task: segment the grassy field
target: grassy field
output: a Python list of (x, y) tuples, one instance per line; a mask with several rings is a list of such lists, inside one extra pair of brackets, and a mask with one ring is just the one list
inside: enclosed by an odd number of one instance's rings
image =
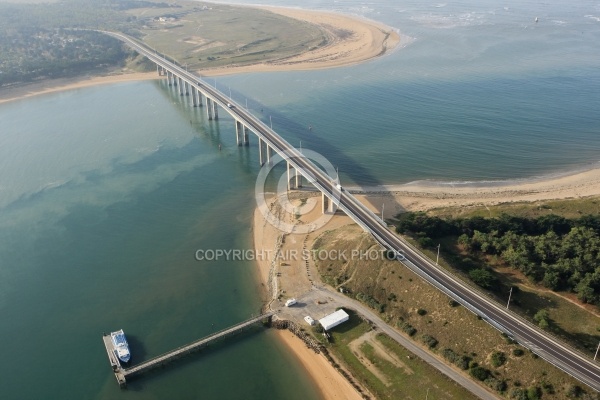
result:
[(444, 376), (431, 366), (416, 357), (385, 335), (371, 331), (371, 327), (354, 313), (350, 312), (350, 321), (335, 328), (332, 332), (333, 341), (329, 348), (332, 353), (338, 358), (357, 380), (379, 399), (424, 399), (428, 394), (430, 399), (476, 399), (470, 393)]
[(164, 8), (146, 8), (127, 10), (131, 16), (144, 21), (143, 40), (150, 46), (194, 70), (218, 67), (225, 65), (242, 65), (284, 59), (325, 44), (328, 38), (322, 30), (316, 26), (259, 9), (195, 2), (178, 2), (177, 5)]
[[(503, 289), (504, 297), (488, 293), (502, 303), (507, 300), (510, 287), (516, 287), (511, 301), (512, 309), (531, 321), (534, 315), (541, 309), (548, 310), (551, 322), (548, 330), (554, 334), (590, 356), (594, 354), (600, 340), (600, 314), (596, 306), (588, 304), (582, 304), (573, 293), (561, 292), (553, 292), (539, 285), (534, 284), (518, 271), (500, 264), (492, 256), (486, 260), (486, 265), (492, 267)], [(475, 216), (488, 217), (497, 217), (504, 213), (515, 216), (533, 218), (551, 214), (555, 214), (567, 218), (578, 218), (584, 215), (595, 215), (600, 214), (600, 199), (593, 197), (584, 199), (547, 201), (532, 203), (525, 203), (505, 204), (483, 208), (460, 209), (452, 208), (432, 210), (430, 214), (442, 217), (461, 217), (466, 218)], [(443, 239), (441, 245), (441, 265), (468, 280), (467, 275), (453, 268), (451, 262), (447, 262), (443, 249), (452, 254), (458, 251), (455, 238)], [(436, 255), (430, 250), (423, 250), (432, 260)], [(449, 253), (448, 261), (452, 258)]]
[(443, 208), (428, 211), (428, 214), (442, 217), (446, 216), (451, 217), (464, 217), (464, 218), (476, 216), (485, 217), (497, 217), (504, 213), (514, 216), (533, 218), (546, 215), (554, 214), (562, 216), (566, 218), (577, 218), (583, 215), (596, 215), (600, 214), (600, 199), (595, 197), (574, 200), (572, 199), (533, 202), (509, 203), (486, 207)]
[[(470, 368), (476, 364), (486, 371), (487, 382), (481, 384), (502, 388), (501, 394), (509, 398), (529, 389), (543, 392), (543, 398), (554, 399), (565, 399), (572, 387), (582, 385), (558, 369), (516, 344), (511, 343), (496, 330), (467, 310), (452, 303), (448, 297), (432, 287), (401, 264), (384, 260), (332, 260), (316, 262), (324, 281), (336, 287), (345, 287), (350, 297), (359, 297), (373, 308), (383, 310), (381, 317), (400, 331), (407, 332), (407, 324), (415, 331), (412, 337), (417, 342), (423, 342), (423, 335), (429, 335), (439, 342), (431, 351), (442, 357), (448, 348), (458, 357), (463, 356), (471, 362)], [(315, 243), (315, 248), (343, 250), (357, 249), (364, 251), (378, 248), (374, 241), (356, 226), (347, 226), (337, 230), (325, 232)], [(544, 308), (549, 308), (552, 323), (570, 332), (580, 332), (582, 324), (593, 330), (600, 321), (575, 305), (568, 302), (553, 301), (552, 307), (545, 303)], [(505, 359), (501, 365), (495, 367), (493, 353), (502, 353)], [(540, 306), (523, 297), (519, 300), (523, 305), (527, 300), (531, 308)], [(577, 324), (577, 320), (586, 322)]]

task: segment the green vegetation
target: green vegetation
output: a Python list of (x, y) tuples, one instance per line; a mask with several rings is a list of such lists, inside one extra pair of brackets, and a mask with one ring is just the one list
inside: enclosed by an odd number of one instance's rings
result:
[(428, 345), (429, 348), (434, 348), (438, 344), (438, 340), (433, 337), (432, 336), (427, 334), (423, 334), (421, 337), (421, 339), (424, 343)]
[(362, 293), (358, 292), (356, 296), (356, 299), (366, 304), (370, 307), (376, 310), (380, 313), (383, 313), (385, 309), (385, 305), (380, 303), (375, 299), (369, 295)]
[(68, 0), (64, 2), (49, 4), (22, 4), (0, 3), (0, 86), (20, 82), (28, 82), (39, 79), (71, 76), (87, 72), (123, 65), (127, 57), (132, 56), (118, 40), (96, 32), (75, 29), (102, 29), (117, 30), (136, 35), (141, 23), (119, 11), (124, 9), (155, 4), (141, 1), (116, 1)]
[[(226, 65), (243, 65), (284, 59), (324, 45), (329, 39), (321, 29), (313, 25), (275, 14), (265, 10), (235, 7), (190, 1), (164, 2), (160, 0), (65, 0), (57, 3), (26, 4), (0, 3), (0, 86), (28, 82), (48, 78), (67, 77), (112, 70), (126, 66), (139, 67), (137, 62), (126, 63), (135, 57), (134, 53), (116, 39), (86, 29), (119, 31), (138, 38), (180, 64), (193, 69), (218, 67)], [(148, 68), (142, 62), (141, 68)]]
[[(531, 356), (526, 357), (522, 347), (508, 337), (500, 335), (497, 330), (475, 316), (465, 308), (456, 304), (445, 295), (432, 287), (400, 263), (383, 260), (314, 260), (324, 280), (336, 286), (343, 285), (346, 295), (356, 298), (358, 293), (377, 307), (384, 305), (381, 317), (408, 337), (425, 346), (422, 335), (427, 335), (438, 342), (435, 347), (429, 350), (460, 370), (464, 370), (483, 378), (480, 383), (508, 398), (513, 389), (518, 389), (527, 395), (527, 387), (538, 387), (542, 389), (544, 399), (565, 399), (567, 388), (578, 384), (575, 380), (542, 359)], [(519, 289), (515, 286), (512, 294), (511, 309), (520, 310), (531, 318), (542, 308), (548, 311), (549, 330), (554, 334), (584, 344), (591, 357), (599, 339), (600, 318), (590, 313), (583, 307), (572, 303), (547, 290), (540, 293), (524, 285)], [(348, 250), (367, 251), (375, 246), (373, 240), (356, 227), (349, 226), (323, 233), (316, 241), (316, 246), (323, 250), (335, 249), (339, 251)], [(489, 269), (504, 290), (501, 300), (505, 304), (508, 294), (504, 275)], [(447, 258), (444, 251), (440, 263), (445, 266)], [(470, 262), (481, 268), (476, 259), (471, 258)], [(426, 315), (420, 315), (418, 310), (426, 310)], [(435, 257), (436, 248), (430, 253)], [(442, 242), (447, 249), (451, 246)], [(485, 377), (481, 369), (488, 373)]]
[(532, 281), (555, 291), (575, 292), (580, 300), (585, 303), (600, 304), (600, 216), (587, 215), (576, 219), (569, 219), (553, 214), (530, 218), (518, 217), (502, 214), (496, 218), (471, 217), (467, 218), (442, 218), (421, 213), (406, 213), (398, 216), (397, 229), (398, 233), (409, 233), (421, 238), (425, 237), (439, 239), (446, 237), (456, 237), (456, 245), (462, 252), (462, 259), (457, 266), (468, 271), (469, 277), (476, 283), (485, 288), (494, 288), (496, 279), (490, 270), (479, 266), (475, 259), (481, 264), (489, 257), (493, 257), (503, 264), (518, 270)]
[(415, 356), (386, 335), (373, 333), (368, 323), (362, 320), (354, 313), (349, 311), (350, 321), (331, 330), (332, 342), (326, 346), (340, 363), (346, 369), (379, 400), (413, 398), (425, 398), (429, 387), (429, 398), (444, 399), (474, 399), (473, 395), (447, 378), (432, 367)]
[(493, 352), (491, 356), (491, 363), (495, 368), (499, 367), (505, 363), (507, 359), (505, 354), (502, 352)]

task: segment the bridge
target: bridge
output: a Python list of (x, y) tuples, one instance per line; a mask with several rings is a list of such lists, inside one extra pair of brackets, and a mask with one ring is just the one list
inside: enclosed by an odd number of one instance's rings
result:
[(110, 335), (104, 335), (103, 339), (111, 366), (120, 387), (125, 387), (127, 378), (136, 375), (140, 375), (150, 370), (164, 365), (174, 360), (208, 345), (209, 343), (227, 336), (237, 333), (250, 326), (265, 319), (273, 316), (275, 312), (268, 312), (225, 329), (165, 353), (128, 368), (122, 368), (120, 363), (115, 356), (114, 347)]
[(288, 167), (288, 178), (291, 169), (296, 177), (298, 173), (303, 176), (322, 193), (324, 202), (327, 197), (330, 206), (335, 205), (366, 231), (370, 233), (381, 246), (390, 251), (401, 262), (431, 284), (502, 332), (506, 334), (544, 359), (595, 390), (600, 392), (600, 366), (589, 357), (563, 343), (524, 319), (488, 298), (485, 294), (442, 269), (427, 258), (418, 250), (390, 230), (384, 222), (346, 190), (340, 186), (335, 184), (335, 180), (324, 172), (263, 122), (215, 88), (209, 85), (199, 77), (167, 59), (135, 40), (119, 33), (103, 32), (124, 42), (140, 54), (154, 62), (160, 75), (166, 75), (170, 84), (179, 86), (181, 95), (188, 93), (192, 95), (194, 105), (202, 105), (202, 95), (206, 100), (208, 119), (218, 119), (218, 105), (235, 119), (238, 145), (248, 145), (248, 129), (258, 135), (259, 143), (260, 163), (268, 162), (274, 150), (286, 160)]

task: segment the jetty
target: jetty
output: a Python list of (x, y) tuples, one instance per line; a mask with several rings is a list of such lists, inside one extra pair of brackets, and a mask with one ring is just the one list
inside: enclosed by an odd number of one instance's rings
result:
[(126, 388), (127, 377), (128, 378), (134, 375), (140, 375), (150, 370), (164, 365), (185, 355), (205, 347), (210, 343), (214, 341), (240, 332), (249, 326), (266, 319), (270, 319), (276, 312), (268, 312), (255, 317), (192, 342), (128, 368), (123, 368), (120, 363), (115, 354), (114, 347), (110, 335), (104, 335), (103, 340), (113, 372), (118, 383), (121, 388)]

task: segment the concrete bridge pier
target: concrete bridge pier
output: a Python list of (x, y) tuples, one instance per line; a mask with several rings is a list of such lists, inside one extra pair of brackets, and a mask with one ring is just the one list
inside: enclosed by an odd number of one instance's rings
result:
[(295, 173), (295, 181), (296, 189), (300, 189), (302, 186), (302, 176), (296, 168)]
[(178, 82), (178, 77), (173, 73), (172, 72), (173, 80), (173, 86), (177, 86)]
[(265, 142), (266, 147), (267, 159), (267, 163), (270, 165), (272, 165), (272, 160), (271, 162), (272, 154), (272, 148), (266, 143)]
[(186, 81), (184, 81), (184, 89), (185, 89), (184, 91), (186, 96), (190, 96), (189, 95), (191, 84)]
[(329, 213), (331, 214), (335, 214), (337, 210), (337, 206), (335, 204), (332, 199), (331, 199), (322, 192), (322, 213), (325, 214)]
[(212, 101), (213, 115), (214, 120), (218, 120), (218, 104), (214, 101)]
[(293, 166), (288, 161), (287, 164), (287, 189), (288, 191), (293, 189), (294, 188), (292, 182), (292, 173), (296, 173)]
[(249, 130), (248, 127), (244, 126), (243, 127), (243, 145), (248, 146), (249, 146), (249, 133), (248, 135)]
[(263, 140), (259, 137), (259, 141), (258, 145), (259, 151), (259, 162), (260, 166), (263, 166), (264, 164), (264, 157), (263, 150), (264, 144)]
[(206, 103), (207, 107), (206, 108), (207, 112), (207, 116), (209, 120), (212, 120), (213, 118), (213, 113), (212, 115), (213, 109), (213, 104), (212, 100), (208, 97), (206, 97)]
[(191, 88), (192, 94), (192, 99), (193, 107), (197, 107), (197, 95), (198, 89), (197, 91), (196, 87), (192, 86), (192, 90)]
[(178, 77), (178, 84), (180, 91), (180, 95), (183, 96), (184, 92), (183, 93), (184, 87), (183, 89), (184, 83), (184, 82), (182, 78), (180, 77)]
[(169, 86), (173, 86), (172, 85), (173, 74), (169, 71), (167, 69), (167, 81)]
[(236, 142), (237, 146), (241, 146), (242, 145), (242, 141), (241, 137), (243, 133), (244, 132), (242, 132), (244, 128), (242, 123), (241, 122), (236, 120)]

